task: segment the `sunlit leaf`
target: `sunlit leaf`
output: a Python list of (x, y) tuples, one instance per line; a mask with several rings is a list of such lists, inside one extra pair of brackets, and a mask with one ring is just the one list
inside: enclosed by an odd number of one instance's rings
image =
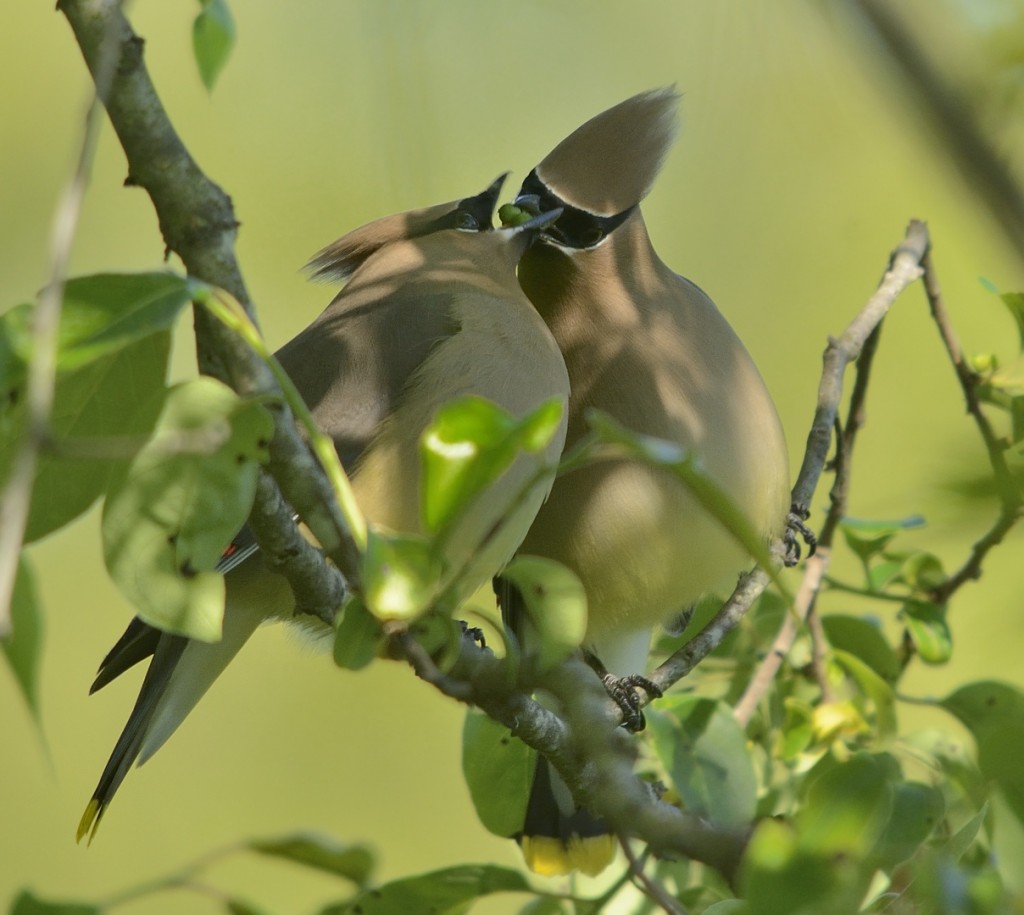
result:
[(226, 0), (200, 0), (201, 10), (193, 24), (193, 50), (202, 82), (208, 91), (212, 91), (214, 85), (230, 54), (235, 42), (235, 25)]
[(516, 557), (502, 572), (502, 576), (514, 584), (523, 598), (532, 631), (537, 637), (528, 639), (525, 647), (531, 651), (540, 669), (545, 670), (562, 661), (582, 643), (587, 628), (587, 603), (585, 591), (579, 579), (571, 570), (552, 560), (540, 557), (522, 555)]
[(374, 867), (375, 857), (372, 851), (364, 845), (344, 845), (329, 837), (305, 833), (275, 839), (250, 841), (249, 849), (267, 856), (281, 859), (336, 876), (343, 877), (361, 887), (366, 883)]
[(504, 837), (510, 837), (522, 829), (536, 762), (536, 753), (509, 733), (509, 729), (476, 709), (469, 709), (466, 714), (462, 738), (462, 769), (474, 806), (481, 822), (491, 833)]
[(223, 578), (213, 571), (226, 545), (245, 521), (253, 500), (259, 463), (266, 459), (266, 448), (273, 429), (271, 417), (259, 404), (242, 401), (222, 383), (204, 377), (171, 389), (164, 400), (153, 439), (138, 454), (120, 479), (114, 483), (103, 510), (104, 556), (109, 573), (146, 622), (163, 629), (206, 641), (220, 638), (224, 592)]
[(560, 425), (562, 408), (558, 399), (552, 399), (524, 418), (518, 419), (492, 402), (478, 397), (465, 397), (444, 406), (424, 433), (421, 443), (423, 475), (423, 519), (426, 531), (439, 532), (463, 513), (470, 510), (474, 499), (499, 478), (511, 465), (520, 451), (541, 451)]
[(752, 821), (756, 808), (756, 778), (747, 748), (745, 735), (728, 706), (718, 701), (690, 695), (662, 699), (656, 708), (648, 709), (648, 721), (657, 754), (687, 808), (722, 826), (737, 826)]
[(0, 640), (0, 646), (30, 711), (38, 726), (40, 722), (40, 711), (38, 701), (38, 679), (42, 645), (43, 627), (41, 608), (38, 601), (34, 573), (26, 556), (22, 555), (19, 559), (10, 611), (11, 632), (8, 636)]
[(430, 543), (421, 537), (386, 533), (371, 528), (368, 535), (367, 547), (363, 559), (363, 586), (367, 609), (380, 620), (397, 619), (408, 620), (416, 617), (429, 607), (437, 592), (443, 569), (432, 551)]

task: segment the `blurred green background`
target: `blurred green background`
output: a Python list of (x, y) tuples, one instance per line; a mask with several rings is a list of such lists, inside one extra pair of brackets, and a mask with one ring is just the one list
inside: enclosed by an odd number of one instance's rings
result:
[[(1014, 326), (979, 276), (1006, 290), (1024, 289), (1024, 265), (927, 119), (848, 4), (807, 0), (648, 0), (644, 3), (312, 0), (275, 5), (233, 1), (239, 43), (212, 96), (204, 92), (191, 57), (191, 21), (199, 4), (139, 1), (128, 8), (168, 113), (201, 166), (231, 194), (240, 220), (239, 256), (267, 337), (277, 346), (303, 327), (333, 295), (304, 281), (298, 269), (312, 252), (339, 235), (380, 215), (474, 193), (511, 168), (510, 193), (540, 157), (585, 119), (637, 91), (674, 82), (684, 94), (681, 137), (645, 207), (652, 237), (664, 260), (709, 291), (748, 344), (780, 406), (796, 470), (815, 401), (821, 352), (869, 296), (909, 217), (928, 220), (938, 272), (965, 349), (1016, 357)], [(94, 513), (32, 550), (47, 611), (41, 741), (8, 673), (0, 674), (0, 905), (25, 885), (48, 897), (104, 898), (239, 838), (311, 829), (377, 847), (384, 879), (468, 860), (517, 865), (515, 846), (488, 835), (474, 818), (459, 770), (461, 712), (396, 664), (358, 675), (342, 672), (281, 628), (261, 630), (164, 751), (127, 779), (91, 849), (74, 845), (74, 827), (134, 699), (138, 675), (88, 698), (92, 672), (133, 613), (104, 577)], [(979, 466), (983, 453), (917, 287), (898, 301), (884, 331), (855, 472), (851, 511), (862, 517), (899, 517), (921, 511), (930, 523), (911, 540), (957, 565), (995, 509), (953, 496), (948, 481)], [(0, 15), (0, 310), (31, 298), (45, 282), (53, 204), (72, 167), (91, 85), (67, 24), (51, 3), (8, 0)], [(1020, 2), (923, 0), (900, 5), (1007, 161), (1021, 164), (1020, 57), (1024, 28)], [(1024, 685), (1021, 540), (1019, 531), (989, 560), (982, 581), (965, 589), (951, 614), (957, 648), (951, 665), (914, 671), (906, 691), (935, 697), (971, 677), (999, 677)], [(73, 255), (72, 273), (159, 268), (163, 246), (145, 193), (122, 187), (126, 162), (105, 125)], [(332, 897), (333, 883), (265, 860), (231, 859), (211, 872), (215, 882), (282, 912), (303, 912)], [(221, 911), (218, 900), (170, 894), (124, 907), (125, 912)], [(178, 335), (174, 371), (192, 371), (189, 326)], [(947, 724), (940, 716), (904, 707), (904, 726)], [(861, 609), (833, 598), (827, 609)]]

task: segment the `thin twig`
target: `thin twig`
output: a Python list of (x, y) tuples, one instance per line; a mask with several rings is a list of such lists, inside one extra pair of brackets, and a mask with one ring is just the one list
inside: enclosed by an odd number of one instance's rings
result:
[(980, 577), (984, 560), (990, 550), (1000, 543), (1021, 517), (1024, 501), (1006, 460), (1004, 446), (988, 419), (977, 395), (979, 377), (964, 360), (962, 350), (945, 306), (934, 265), (930, 256), (926, 255), (923, 261), (925, 291), (932, 316), (937, 326), (965, 397), (967, 411), (974, 421), (985, 445), (1000, 501), (1000, 513), (990, 530), (973, 545), (969, 556), (962, 566), (930, 595), (938, 603), (944, 603), (965, 583)]
[(644, 868), (644, 862), (640, 860), (634, 852), (626, 836), (619, 834), (618, 838), (629, 866), (629, 871), (635, 879), (635, 883), (647, 897), (669, 915), (688, 915), (688, 910), (677, 900), (673, 898), (663, 886), (648, 875)]
[[(830, 340), (825, 352), (817, 405), (802, 466), (793, 493), (794, 504), (809, 505), (826, 460), (842, 396), (842, 379), (848, 364), (862, 355), (873, 353), (867, 342), (877, 339), (877, 329), (898, 295), (923, 274), (922, 261), (929, 247), (929, 238), (925, 224), (914, 219), (908, 226), (903, 241), (891, 255), (889, 266), (877, 290), (838, 340)], [(744, 726), (749, 723), (762, 697), (766, 694), (796, 638), (801, 624), (813, 610), (829, 561), (833, 534), (845, 508), (852, 448), (861, 419), (871, 358), (860, 369), (863, 382), (854, 386), (857, 398), (851, 400), (849, 418), (843, 433), (843, 451), (837, 462), (844, 478), (832, 490), (830, 508), (817, 553), (808, 560), (804, 578), (795, 601), (794, 612), (787, 615), (770, 650), (761, 663), (734, 709), (737, 720)]]
[(49, 426), (56, 386), (58, 332), (65, 280), (94, 156), (99, 130), (100, 101), (107, 98), (114, 74), (114, 46), (110, 32), (98, 35), (95, 74), (95, 91), (86, 112), (79, 152), (73, 173), (58, 202), (51, 235), (49, 281), (40, 294), (32, 319), (32, 347), (26, 382), (26, 429), (0, 500), (0, 638), (10, 633), (10, 605), (31, 502), (32, 489), (40, 452), (49, 437)]

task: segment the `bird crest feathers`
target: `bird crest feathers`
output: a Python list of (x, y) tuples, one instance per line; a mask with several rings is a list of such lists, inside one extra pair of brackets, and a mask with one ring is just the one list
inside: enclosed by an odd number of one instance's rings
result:
[(676, 135), (679, 95), (672, 86), (640, 93), (591, 118), (556, 146), (535, 169), (537, 176), (555, 195), (568, 204), (596, 215), (607, 216), (618, 214), (640, 202), (650, 190)]

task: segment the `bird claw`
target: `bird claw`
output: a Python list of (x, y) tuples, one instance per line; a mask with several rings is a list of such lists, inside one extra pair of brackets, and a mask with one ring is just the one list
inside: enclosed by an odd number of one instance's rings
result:
[(611, 674), (596, 655), (584, 650), (584, 659), (600, 678), (610, 698), (617, 704), (623, 715), (622, 726), (632, 733), (641, 732), (646, 726), (646, 721), (641, 708), (641, 701), (636, 689), (643, 689), (649, 700), (660, 698), (664, 693), (653, 681), (639, 674), (632, 674), (620, 677)]
[(796, 566), (801, 557), (801, 552), (800, 538), (808, 545), (808, 558), (814, 555), (817, 545), (817, 538), (814, 533), (805, 523), (810, 513), (806, 506), (793, 503), (787, 515), (785, 533), (783, 539), (785, 550), (784, 564), (788, 567)]

